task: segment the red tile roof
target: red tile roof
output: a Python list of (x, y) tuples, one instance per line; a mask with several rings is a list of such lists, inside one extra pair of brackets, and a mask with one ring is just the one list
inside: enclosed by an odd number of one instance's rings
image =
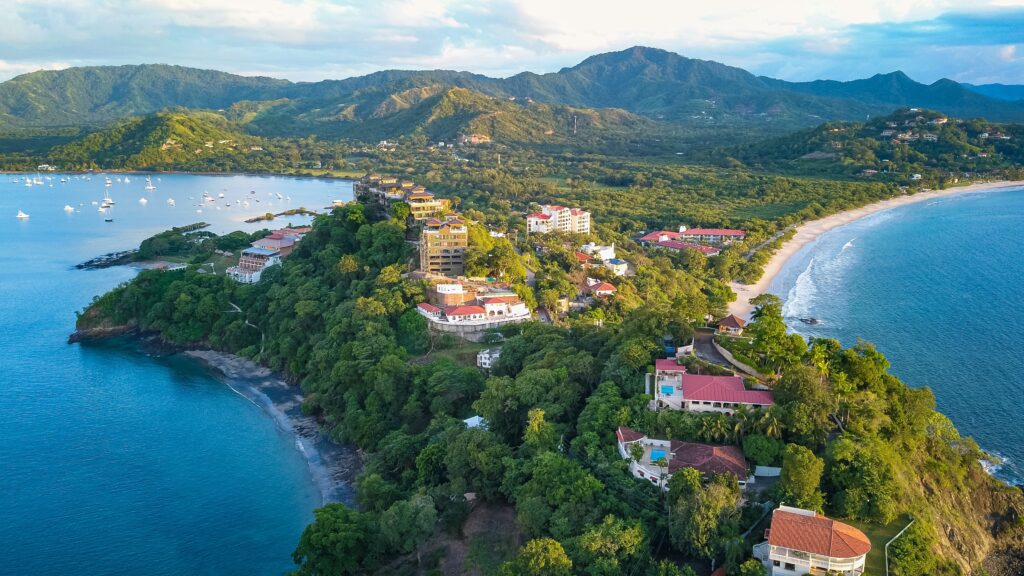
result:
[(679, 232), (669, 231), (655, 231), (647, 234), (641, 237), (639, 241), (652, 242), (658, 242), (662, 236), (666, 236), (671, 239), (677, 238), (681, 235)]
[(543, 220), (547, 220), (551, 218), (551, 216), (549, 215), (544, 214), (535, 212), (536, 213), (531, 213), (527, 218), (539, 219)]
[(709, 256), (713, 256), (718, 255), (721, 251), (719, 248), (715, 247), (673, 240), (655, 242), (657, 246), (675, 250), (679, 250), (688, 249), (697, 251)]
[(724, 318), (719, 321), (718, 324), (721, 327), (740, 329), (744, 327), (746, 323), (746, 321), (732, 314), (730, 314)]
[(677, 441), (673, 440), (670, 444), (672, 455), (669, 461), (669, 472), (673, 473), (682, 468), (693, 468), (705, 475), (731, 473), (739, 479), (747, 479), (747, 463), (740, 449), (736, 446), (717, 446), (705, 444)]
[(686, 367), (678, 364), (678, 362), (674, 359), (656, 359), (655, 364), (656, 370), (660, 372), (686, 372)]
[(595, 285), (590, 288), (592, 292), (596, 293), (599, 292), (614, 292), (617, 290), (615, 286), (607, 282), (602, 282)]
[(742, 378), (734, 376), (719, 376), (688, 374), (683, 374), (682, 378), (683, 398), (690, 401), (709, 401), (748, 404), (773, 405), (773, 397), (771, 391), (753, 390), (746, 390), (743, 384)]
[(418, 304), (417, 307), (425, 312), (429, 313), (434, 314), (441, 312), (441, 309), (429, 303), (424, 302)]
[(478, 314), (485, 314), (484, 308), (480, 306), (470, 305), (465, 306), (456, 306), (445, 309), (445, 315), (450, 317), (453, 316), (462, 316)]
[(628, 427), (619, 427), (616, 431), (616, 435), (620, 443), (634, 442), (647, 436)]
[(481, 301), (486, 304), (498, 304), (502, 303), (507, 304), (517, 304), (522, 300), (517, 296), (495, 296), (493, 297), (487, 297), (481, 298)]
[(709, 228), (694, 228), (685, 230), (682, 234), (682, 236), (697, 236), (706, 235), (729, 236), (745, 236), (745, 231), (733, 229)]
[(580, 252), (576, 251), (578, 252), (575, 252), (575, 256), (578, 262), (583, 263), (585, 263), (589, 261), (591, 257), (587, 254)]
[(871, 549), (871, 544), (868, 538), (856, 528), (820, 515), (805, 515), (780, 509), (776, 509), (773, 513), (771, 526), (768, 532), (768, 541), (772, 545), (835, 558), (854, 558), (868, 553)]

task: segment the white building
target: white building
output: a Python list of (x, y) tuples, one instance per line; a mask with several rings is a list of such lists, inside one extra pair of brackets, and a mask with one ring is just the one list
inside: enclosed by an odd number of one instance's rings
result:
[(764, 563), (770, 576), (801, 576), (805, 574), (836, 574), (844, 576), (859, 576), (864, 573), (866, 555), (872, 550), (870, 540), (858, 529), (818, 514), (813, 511), (782, 505), (773, 512), (770, 528), (765, 533), (766, 541), (754, 546), (752, 555)]
[(498, 348), (494, 349), (484, 349), (477, 353), (477, 366), (483, 369), (490, 370), (500, 357), (501, 349)]
[(590, 230), (590, 213), (577, 208), (571, 208), (555, 205), (542, 205), (541, 211), (532, 213), (527, 216), (527, 232), (543, 234), (553, 232), (588, 234)]
[(246, 248), (241, 252), (238, 265), (230, 267), (226, 270), (228, 276), (241, 283), (255, 283), (259, 281), (263, 270), (280, 263), (280, 251), (256, 247)]
[(615, 245), (603, 246), (591, 242), (580, 247), (580, 251), (591, 256), (595, 256), (604, 261), (612, 260), (616, 258)]
[(741, 405), (751, 409), (768, 407), (774, 404), (772, 392), (765, 390), (747, 390), (741, 377), (734, 376), (717, 376), (694, 374), (688, 374), (685, 366), (679, 365), (675, 359), (660, 359), (655, 361), (655, 370), (653, 386), (654, 407), (697, 412), (716, 412), (731, 414)]
[(604, 267), (608, 269), (617, 276), (622, 276), (626, 274), (628, 270), (628, 263), (624, 260), (616, 258), (612, 258), (604, 261), (603, 263)]

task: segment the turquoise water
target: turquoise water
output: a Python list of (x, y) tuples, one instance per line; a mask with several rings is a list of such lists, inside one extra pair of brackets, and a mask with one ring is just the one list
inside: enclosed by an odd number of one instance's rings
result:
[[(974, 436), (981, 447), (1003, 458), (1003, 465), (994, 470), (997, 476), (1014, 483), (1024, 482), (1024, 359), (1024, 335), (1020, 321), (1021, 303), (1024, 299), (1024, 258), (1020, 255), (1024, 233), (1024, 194), (1019, 190), (959, 195), (910, 205), (877, 214), (826, 233), (791, 259), (773, 282), (770, 291), (785, 298), (784, 312), (791, 328), (806, 336), (830, 337), (852, 346), (858, 337), (875, 343), (891, 362), (891, 371), (910, 386), (930, 386), (935, 393), (939, 409), (951, 418), (963, 434)], [(822, 324), (810, 326), (798, 320), (807, 317), (818, 318)]]
[[(296, 448), (295, 437), (254, 404), (227, 387), (207, 369), (181, 356), (149, 357), (128, 340), (83, 346), (64, 343), (74, 324), (74, 314), (98, 294), (135, 275), (129, 267), (81, 272), (72, 265), (102, 253), (133, 247), (143, 238), (168, 227), (205, 219), (216, 232), (265, 227), (240, 223), (247, 217), (284, 208), (275, 193), (292, 197), (291, 205), (317, 209), (352, 195), (349, 182), (277, 178), (164, 175), (149, 193), (141, 176), (105, 189), (102, 177), (72, 179), (69, 183), (27, 187), (0, 174), (0, 350), (3, 354), (0, 402), (0, 574), (120, 574), (282, 574), (292, 567), (290, 554), (301, 531), (323, 499), (306, 459)], [(258, 195), (262, 202), (220, 210), (190, 206), (205, 190), (226, 200)], [(109, 191), (115, 202), (111, 224), (91, 204)], [(27, 221), (14, 218), (19, 209), (31, 215)], [(309, 219), (291, 218), (279, 222), (301, 223)], [(166, 205), (167, 197), (175, 197), (176, 207)], [(65, 213), (65, 203), (81, 211)]]

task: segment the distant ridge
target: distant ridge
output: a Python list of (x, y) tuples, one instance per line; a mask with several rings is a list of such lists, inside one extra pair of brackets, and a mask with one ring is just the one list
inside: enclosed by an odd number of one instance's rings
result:
[[(419, 71), (388, 70), (354, 78), (301, 83), (160, 64), (76, 68), (28, 73), (0, 84), (0, 128), (102, 125), (112, 121), (176, 108), (222, 110), (254, 133), (273, 135), (373, 136), (406, 132), (389, 127), (385, 119), (415, 115), (410, 131), (441, 135), (450, 131), (427, 129), (422, 121), (430, 102), (449, 89), (464, 89), (494, 101), (473, 98), (478, 113), (507, 114), (525, 111), (498, 105), (498, 100), (532, 101), (558, 107), (589, 109), (617, 109), (665, 123), (684, 125), (746, 125), (752, 122), (771, 122), (773, 126), (793, 129), (813, 126), (824, 120), (861, 120), (868, 115), (887, 114), (900, 107), (921, 106), (962, 117), (984, 117), (994, 121), (1024, 121), (1024, 103), (982, 94), (1015, 94), (1016, 87), (967, 87), (945, 78), (926, 86), (897, 71), (852, 81), (789, 82), (754, 75), (742, 69), (711, 61), (692, 59), (657, 48), (637, 47), (591, 56), (576, 65), (549, 74), (520, 73), (505, 79), (449, 70)], [(637, 121), (620, 115), (619, 120)]]

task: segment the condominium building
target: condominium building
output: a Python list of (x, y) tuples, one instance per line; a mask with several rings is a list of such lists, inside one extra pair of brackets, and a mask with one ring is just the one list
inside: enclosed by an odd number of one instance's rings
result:
[(459, 276), (464, 273), (464, 265), (465, 253), (468, 247), (468, 228), (462, 220), (455, 216), (450, 216), (444, 220), (434, 218), (426, 221), (420, 236), (420, 269), (424, 272), (452, 277)]
[(414, 220), (419, 221), (424, 221), (434, 217), (440, 216), (449, 209), (449, 200), (437, 198), (431, 193), (423, 189), (421, 190), (411, 191), (405, 194), (405, 201), (409, 205), (411, 214)]
[(552, 232), (575, 233), (586, 234), (590, 233), (590, 213), (580, 209), (554, 205), (542, 205), (541, 211), (532, 213), (527, 216), (527, 232), (532, 233), (538, 233), (543, 234)]
[(280, 263), (280, 253), (276, 250), (257, 247), (246, 248), (241, 252), (238, 265), (229, 268), (225, 271), (230, 278), (242, 283), (254, 283), (259, 281), (263, 270)]

